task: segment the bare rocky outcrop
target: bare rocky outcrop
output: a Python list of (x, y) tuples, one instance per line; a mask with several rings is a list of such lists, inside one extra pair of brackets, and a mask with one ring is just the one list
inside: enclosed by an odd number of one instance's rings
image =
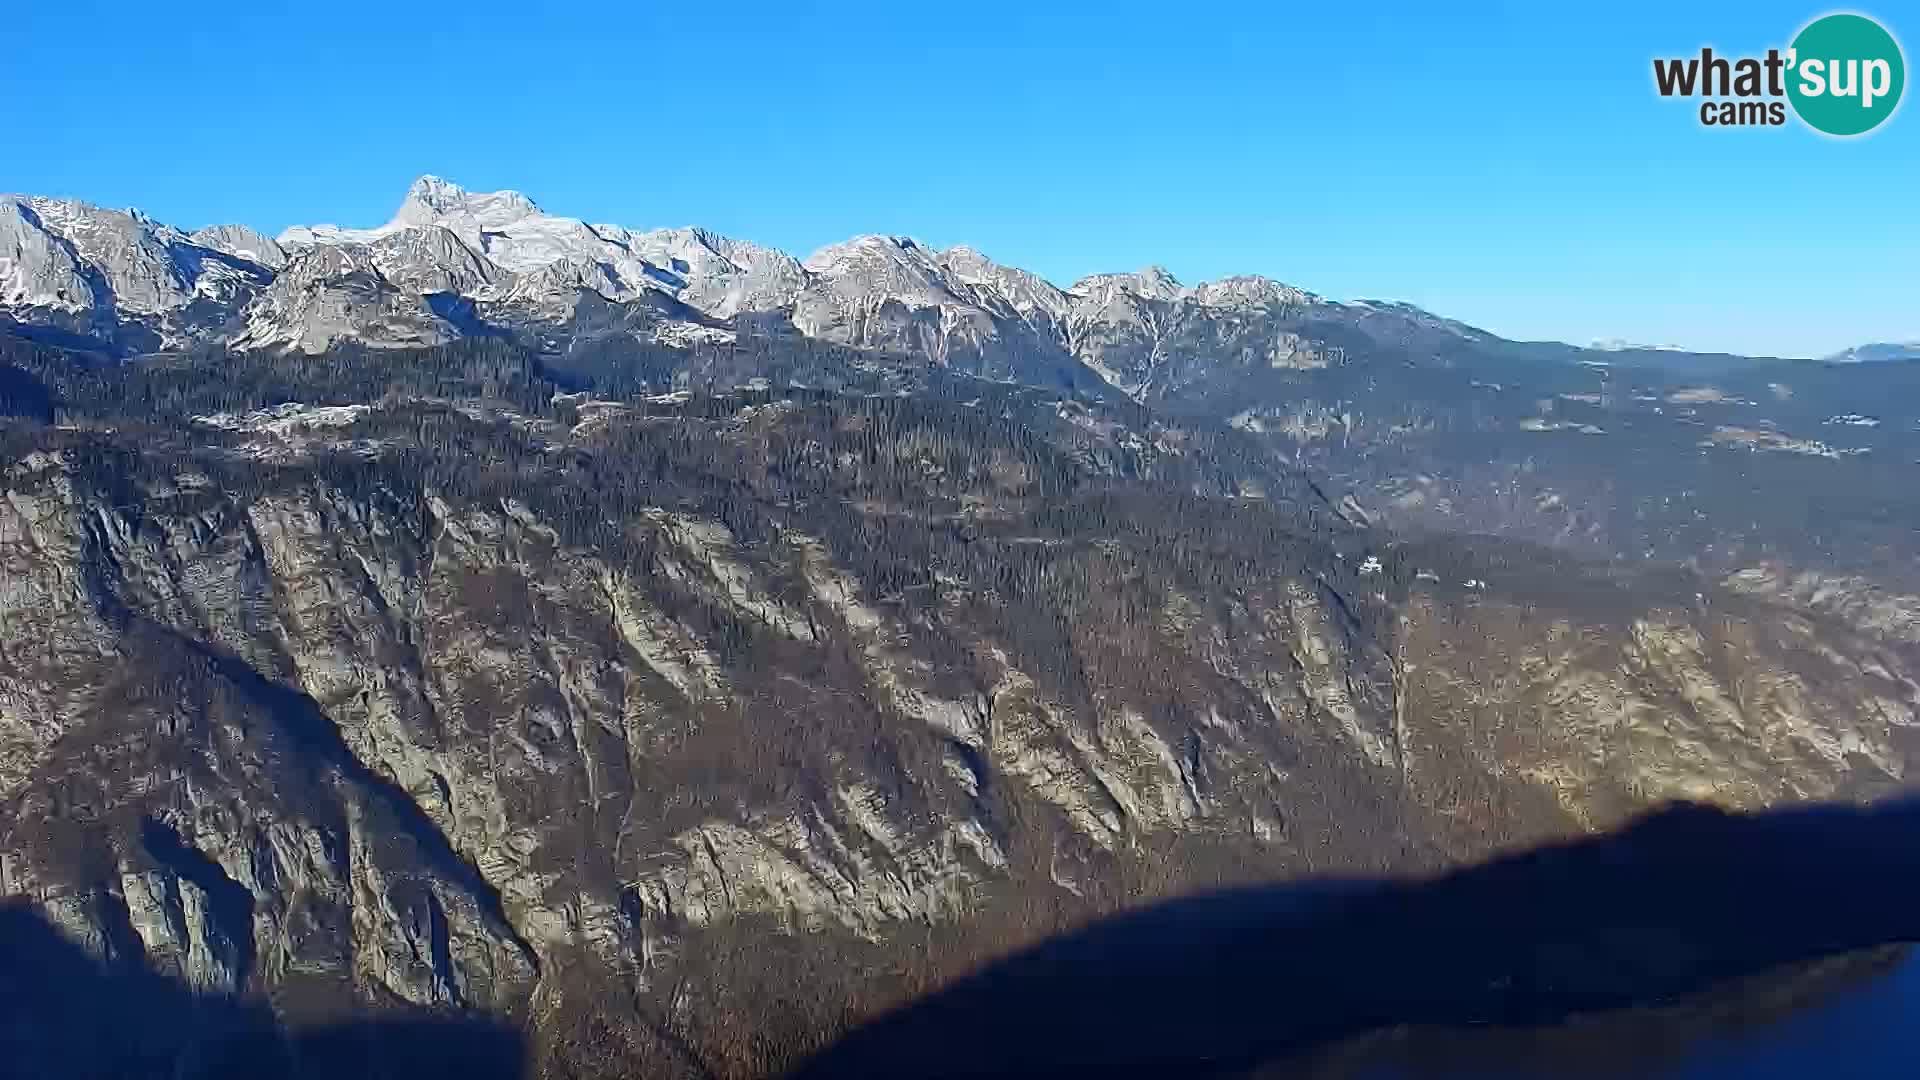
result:
[[(1342, 525), (1297, 532), (1262, 505), (1011, 495), (1053, 466), (1010, 443), (955, 459), (936, 425), (972, 417), (876, 402), (737, 409), (660, 401), (583, 426), (388, 401), (304, 427), (301, 454), (256, 454), (272, 425), (198, 423), (185, 450), (119, 446), (110, 432), (67, 434), (9, 464), (1, 504), (0, 881), (95, 956), (133, 958), (206, 992), (244, 995), (326, 984), (362, 998), (550, 1014), (556, 969), (659, 1004), (662, 1025), (716, 943), (741, 934), (887, 950), (914, 933), (1028, 924), (1037, 902), (1087, 913), (1206, 883), (1290, 874), (1406, 872), (1617, 821), (1676, 796), (1742, 807), (1869, 795), (1903, 784), (1919, 693), (1898, 645), (1808, 612), (1706, 585), (1692, 608), (1609, 570), (1569, 571), (1547, 593), (1527, 566)], [(626, 501), (542, 466), (602, 459)], [(858, 480), (863, 502), (804, 494)]]

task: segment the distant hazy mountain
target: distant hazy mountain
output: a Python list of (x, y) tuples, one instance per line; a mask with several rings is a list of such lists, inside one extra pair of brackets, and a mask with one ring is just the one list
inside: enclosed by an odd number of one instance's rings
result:
[(1844, 363), (1885, 362), (1891, 361), (1920, 360), (1920, 342), (1901, 343), (1874, 343), (1859, 345), (1827, 357), (1828, 361)]
[(1657, 351), (1678, 352), (1687, 351), (1676, 345), (1653, 345), (1633, 343), (1621, 338), (1608, 338), (1593, 340), (1588, 347), (1594, 350), (1611, 352), (1624, 351)]

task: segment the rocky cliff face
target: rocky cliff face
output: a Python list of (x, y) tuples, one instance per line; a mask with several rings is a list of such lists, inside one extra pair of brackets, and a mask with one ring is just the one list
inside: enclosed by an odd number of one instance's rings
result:
[(259, 575), (258, 550), (231, 530), (240, 523), (216, 507), (175, 522), (182, 533), (141, 537), (139, 520), (87, 505), (59, 463), (43, 457), (15, 465), (13, 480), (37, 473), (48, 487), (10, 490), (4, 532), (9, 582), (5, 800), (8, 892), (36, 898), (53, 919), (104, 959), (128, 950), (210, 989), (337, 979), (418, 1002), (502, 1006), (526, 992), (536, 959), (503, 917), (497, 899), (423, 822), (417, 806), (343, 746), (333, 722), (290, 689), (268, 641), (272, 583)]
[(370, 248), (323, 247), (295, 255), (269, 287), (246, 309), (244, 330), (235, 343), (239, 348), (280, 348), (315, 353), (337, 342), (360, 342), (378, 346), (431, 344), (452, 339), (457, 330), (431, 309), (420, 296), (403, 291), (388, 278)]
[(273, 279), (270, 268), (194, 238), (133, 211), (107, 210), (68, 200), (0, 195), (0, 318), (126, 353), (176, 347), (199, 341), (225, 340), (234, 335), (233, 316)]
[(1737, 807), (1871, 795), (1904, 782), (1919, 695), (1912, 650), (1749, 578), (1741, 590), (1555, 560), (1538, 549), (1404, 539), (1359, 526), (1275, 474), (1264, 500), (1193, 496), (1177, 460), (1197, 446), (1161, 440), (1166, 464), (1114, 474), (1108, 464), (1139, 436), (1061, 407), (1056, 428), (958, 401), (766, 394), (592, 401), (554, 398), (528, 410), (404, 398), (157, 423), (138, 434), (102, 424), (13, 430), (0, 513), (0, 889), (30, 901), (96, 956), (130, 956), (210, 991), (288, 996), (308, 991), (507, 1011), (559, 1031), (592, 1000), (639, 1001), (634, 1015), (711, 1056), (726, 1037), (684, 1011), (732, 991), (712, 959), (729, 938), (883, 952), (930, 927), (1007, 943), (1036, 931), (1035, 905), (1086, 913), (1211, 882), (1297, 873), (1405, 872), (1616, 821), (1663, 798), (1701, 798)]

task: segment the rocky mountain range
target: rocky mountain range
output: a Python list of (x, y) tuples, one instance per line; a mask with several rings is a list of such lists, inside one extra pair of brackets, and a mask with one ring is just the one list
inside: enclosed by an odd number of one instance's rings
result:
[[(1750, 810), (1809, 801), (1867, 801), (1907, 789), (1920, 707), (1919, 419), (1907, 369), (1511, 342), (1403, 304), (1334, 302), (1258, 277), (1184, 286), (1157, 269), (1056, 286), (972, 251), (866, 236), (801, 259), (691, 229), (642, 232), (548, 216), (515, 192), (479, 195), (424, 177), (384, 227), (175, 230), (141, 216), (30, 196), (0, 200), (0, 683), (0, 895), (105, 970), (156, 974), (207, 1000), (256, 1002), (289, 1030), (357, 1015), (489, 1015), (523, 1032), (532, 1075), (764, 1075), (792, 1067), (846, 1030), (1023, 944), (1148, 901), (1231, 883), (1417, 876), (1621, 823), (1672, 799)], [(190, 1023), (151, 1029), (99, 1074), (180, 1073), (217, 1035)]]
[(1161, 269), (1091, 276), (1063, 289), (962, 246), (938, 252), (905, 237), (863, 236), (798, 258), (691, 227), (642, 231), (550, 215), (518, 192), (472, 193), (431, 175), (413, 184), (391, 221), (372, 229), (300, 225), (271, 240), (243, 226), (214, 226), (187, 234), (132, 211), (113, 211), (65, 200), (13, 195), (0, 199), (0, 313), (15, 324), (126, 355), (207, 345), (316, 351), (340, 341), (380, 346), (432, 344), (476, 334), (502, 334), (550, 346), (583, 331), (573, 318), (584, 296), (644, 311), (622, 329), (660, 342), (725, 341), (732, 320), (774, 318), (810, 337), (854, 346), (913, 352), (971, 373), (1032, 383), (1073, 385), (1091, 373), (1140, 400), (1175, 393), (1200, 364), (1232, 360), (1294, 369), (1326, 366), (1344, 355), (1319, 329), (1420, 345), (1490, 340), (1490, 335), (1404, 305), (1335, 303), (1280, 283), (1249, 275), (1186, 288)]
[[(903, 236), (862, 236), (799, 258), (696, 228), (635, 229), (551, 215), (518, 192), (473, 193), (439, 177), (423, 176), (409, 189), (391, 221), (378, 227), (296, 226), (271, 239), (244, 225), (217, 225), (186, 232), (141, 215), (48, 196), (0, 196), (0, 316), (20, 327), (64, 334), (121, 355), (207, 345), (316, 350), (338, 340), (388, 346), (433, 343), (477, 333), (564, 335), (580, 293), (649, 309), (646, 331), (664, 340), (724, 340), (727, 320), (777, 316), (809, 336), (856, 346), (907, 349), (993, 377), (1046, 377), (1047, 365), (1078, 362), (1137, 399), (1166, 394), (1197, 355), (1235, 354), (1279, 367), (1321, 367), (1344, 353), (1312, 332), (1339, 326), (1404, 345), (1497, 340), (1492, 335), (1402, 304), (1336, 303), (1270, 279), (1242, 275), (1186, 288), (1161, 268), (1086, 277), (1064, 289), (963, 246), (938, 252)], [(1841, 361), (1897, 359), (1912, 354), (1912, 346), (1875, 343), (1835, 355)], [(1666, 365), (1685, 363), (1686, 350), (1595, 341), (1590, 353), (1670, 353)]]

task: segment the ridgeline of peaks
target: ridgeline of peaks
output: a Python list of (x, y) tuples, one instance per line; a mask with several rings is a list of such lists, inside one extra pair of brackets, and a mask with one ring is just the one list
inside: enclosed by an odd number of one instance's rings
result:
[(519, 192), (474, 193), (439, 177), (423, 176), (412, 185), (391, 221), (377, 227), (295, 226), (272, 239), (242, 225), (219, 225), (187, 233), (131, 212), (31, 196), (0, 197), (0, 319), (32, 334), (129, 355), (198, 345), (315, 351), (344, 340), (375, 346), (412, 346), (478, 333), (524, 336), (549, 348), (585, 333), (576, 317), (582, 300), (630, 306), (617, 332), (675, 344), (728, 342), (742, 317), (836, 343), (909, 353), (982, 376), (1045, 384), (1104, 381), (1137, 398), (1164, 389), (1209, 352), (1278, 367), (1324, 366), (1341, 331), (1384, 316), (1467, 341), (1479, 333), (1410, 308), (1337, 304), (1279, 282), (1245, 275), (1185, 287), (1163, 268), (1090, 276), (1064, 289), (964, 246), (938, 251), (906, 237), (867, 235), (823, 248), (804, 259), (691, 227), (640, 231), (549, 214)]
[[(804, 258), (692, 227), (640, 230), (549, 214), (519, 191), (473, 192), (431, 174), (413, 183), (390, 221), (376, 227), (294, 226), (273, 239), (243, 225), (216, 225), (188, 233), (140, 214), (40, 196), (0, 196), (0, 324), (40, 339), (128, 355), (201, 346), (317, 351), (344, 340), (380, 348), (433, 344), (471, 335), (508, 336), (547, 351), (620, 336), (679, 347), (729, 343), (747, 320), (756, 332), (790, 331), (837, 344), (907, 354), (983, 377), (1049, 386), (1108, 385), (1138, 400), (1212, 389), (1201, 384), (1220, 371), (1332, 367), (1371, 355), (1426, 361), (1470, 351), (1564, 361), (1571, 357), (1684, 367), (1697, 353), (1605, 341), (1583, 350), (1511, 342), (1402, 302), (1336, 302), (1261, 276), (1232, 276), (1188, 287), (1162, 267), (1092, 275), (1063, 288), (963, 245), (939, 251), (905, 236), (865, 235), (823, 248)], [(1875, 359), (1911, 355), (1910, 347), (1864, 346), (1831, 359)]]

